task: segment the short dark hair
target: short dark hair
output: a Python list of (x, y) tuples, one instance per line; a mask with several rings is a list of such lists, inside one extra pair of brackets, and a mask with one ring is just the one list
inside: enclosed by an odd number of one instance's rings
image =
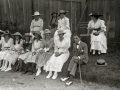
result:
[(91, 16), (97, 19), (100, 17), (97, 15), (93, 15), (95, 16)]
[(81, 38), (80, 35), (81, 34), (74, 34), (74, 36), (79, 36), (77, 37)]

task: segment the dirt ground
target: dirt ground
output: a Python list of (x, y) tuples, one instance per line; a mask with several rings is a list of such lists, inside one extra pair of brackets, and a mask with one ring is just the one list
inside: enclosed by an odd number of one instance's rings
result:
[(65, 86), (65, 83), (64, 83), (60, 81), (60, 77), (64, 76), (62, 74), (61, 72), (56, 80), (48, 79), (45, 78), (47, 74), (48, 73), (46, 73), (43, 71), (40, 76), (36, 77), (34, 73), (34, 75), (22, 74), (20, 73), (22, 72), (16, 72), (12, 71), (6, 72), (1, 72), (0, 70), (0, 90), (115, 90), (119, 90), (119, 89), (115, 87), (111, 87), (102, 85), (98, 85), (98, 84), (85, 81), (84, 80), (82, 86), (84, 87), (81, 89), (81, 84), (79, 83), (79, 79), (75, 79), (75, 82), (73, 83), (74, 84), (68, 87), (69, 86)]

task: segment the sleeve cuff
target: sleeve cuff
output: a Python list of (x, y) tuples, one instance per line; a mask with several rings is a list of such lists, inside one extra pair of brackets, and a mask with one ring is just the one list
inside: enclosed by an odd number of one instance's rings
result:
[(77, 57), (80, 59), (80, 56)]

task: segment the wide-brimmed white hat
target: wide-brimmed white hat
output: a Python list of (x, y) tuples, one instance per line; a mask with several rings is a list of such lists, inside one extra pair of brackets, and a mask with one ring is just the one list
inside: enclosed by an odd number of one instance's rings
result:
[(25, 33), (24, 37), (28, 36), (31, 37), (30, 33)]
[(21, 32), (17, 32), (12, 35), (17, 36), (23, 37), (22, 36), (20, 33)]
[(33, 13), (35, 14), (31, 16), (39, 16), (43, 14), (41, 14), (37, 11)]
[(107, 64), (105, 60), (103, 59), (98, 59), (96, 63), (94, 64), (97, 66), (106, 66)]
[(45, 29), (44, 32), (44, 34), (48, 34), (49, 33), (50, 35), (51, 31), (49, 29)]

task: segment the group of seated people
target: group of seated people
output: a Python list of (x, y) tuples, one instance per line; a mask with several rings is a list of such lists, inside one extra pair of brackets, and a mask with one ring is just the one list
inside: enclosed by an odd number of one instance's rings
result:
[[(16, 32), (13, 34), (13, 38), (11, 38), (11, 34), (12, 35), (9, 31), (9, 30), (4, 31), (0, 30), (1, 37), (0, 44), (2, 45), (0, 53), (0, 66), (1, 71), (5, 71), (6, 72), (12, 70), (12, 65), (15, 65), (15, 71), (23, 71), (23, 75), (24, 74), (28, 73), (30, 66), (30, 70), (29, 74), (33, 74), (34, 72), (34, 66), (37, 69), (36, 76), (39, 76), (41, 72), (41, 68), (43, 67), (43, 71), (44, 70), (49, 72), (46, 78), (50, 78), (55, 79), (57, 78), (59, 72), (62, 72), (62, 68), (64, 64), (68, 59), (70, 55), (69, 50), (69, 49), (71, 45), (71, 33), (69, 25), (69, 19), (64, 15), (67, 13), (64, 9), (59, 12), (59, 20), (53, 24), (50, 24), (50, 29), (48, 29), (42, 30), (43, 26), (43, 20), (38, 16), (40, 16), (39, 12), (35, 12), (34, 16), (35, 18), (31, 23), (30, 29), (30, 33), (25, 33), (24, 37), (20, 32)], [(75, 75), (77, 69), (77, 65), (83, 65), (87, 63), (88, 61), (88, 49), (87, 44), (81, 41), (81, 39), (80, 35), (73, 35), (73, 41), (74, 39), (72, 56), (67, 71), (68, 71), (66, 76), (65, 78), (61, 78), (61, 81), (66, 81), (67, 79), (66, 85), (68, 86), (72, 84), (73, 82), (73, 78)], [(92, 32), (91, 37), (95, 39), (96, 40), (91, 40), (91, 50), (93, 50), (93, 54), (95, 54), (95, 50), (98, 50), (99, 52), (98, 54), (102, 53), (106, 53), (106, 46), (104, 46), (106, 42), (102, 41), (101, 43), (101, 37), (103, 39), (105, 28), (104, 21), (97, 18), (100, 16), (97, 12), (95, 16), (95, 14), (90, 14), (91, 17), (96, 19), (91, 20), (88, 25), (88, 31), (92, 30)], [(25, 63), (25, 68), (23, 68), (23, 63)], [(96, 29), (97, 31), (99, 27), (99, 31), (97, 33)], [(58, 13), (53, 13), (56, 14)]]

